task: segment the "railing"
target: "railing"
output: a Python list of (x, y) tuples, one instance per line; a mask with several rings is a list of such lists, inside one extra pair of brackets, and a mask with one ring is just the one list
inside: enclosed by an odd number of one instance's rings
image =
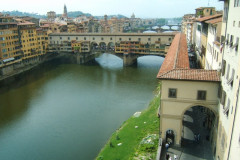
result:
[(159, 140), (157, 153), (156, 160), (160, 160), (161, 156), (162, 146), (162, 138), (159, 137)]

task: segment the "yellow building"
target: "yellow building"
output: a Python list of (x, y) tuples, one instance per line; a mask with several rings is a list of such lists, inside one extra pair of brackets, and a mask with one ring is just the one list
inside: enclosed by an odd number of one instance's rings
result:
[(27, 59), (37, 57), (39, 55), (38, 52), (38, 48), (37, 33), (36, 28), (34, 23), (28, 22), (24, 22), (22, 23), (18, 23), (18, 27), (20, 35), (20, 42), (22, 46), (22, 48), (24, 55), (22, 58), (23, 59)]
[(68, 33), (76, 33), (77, 31), (77, 26), (73, 23), (68, 23), (67, 26)]
[(199, 7), (201, 8), (197, 8), (196, 11), (196, 15), (197, 17), (201, 17), (208, 16), (216, 14), (215, 7)]
[(0, 66), (8, 65), (13, 63), (21, 61), (21, 59), (22, 53), (21, 53), (19, 41), (18, 36), (18, 30), (17, 23), (14, 21), (12, 17), (7, 17), (4, 16), (0, 17)]
[(36, 30), (37, 34), (38, 49), (38, 53), (39, 55), (43, 55), (47, 53), (48, 41), (48, 31), (43, 29), (44, 28), (40, 28)]
[(90, 51), (90, 42), (88, 41), (73, 41), (71, 42), (72, 50), (74, 53), (89, 53)]
[(115, 49), (115, 53), (129, 53), (144, 54), (165, 53), (165, 45), (161, 45), (161, 43), (160, 41), (156, 41), (155, 44), (150, 44), (152, 45), (146, 44), (144, 44), (138, 41), (123, 41), (118, 44), (116, 44)]

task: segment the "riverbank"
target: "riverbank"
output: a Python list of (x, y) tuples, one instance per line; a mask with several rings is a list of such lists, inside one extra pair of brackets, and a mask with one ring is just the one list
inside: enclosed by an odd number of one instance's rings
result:
[(159, 119), (157, 115), (157, 111), (160, 103), (160, 96), (161, 95), (157, 94), (150, 103), (147, 109), (141, 112), (141, 114), (137, 113), (124, 122), (120, 128), (114, 132), (108, 141), (102, 149), (96, 159), (99, 160), (103, 160), (122, 159), (120, 160), (129, 159), (155, 159), (157, 153), (159, 134)]
[(50, 53), (52, 54), (47, 54), (40, 57), (35, 58), (31, 60), (23, 61), (16, 63), (11, 64), (0, 68), (0, 82), (3, 81), (8, 80), (10, 78), (14, 77), (27, 71), (31, 70), (40, 65), (44, 63), (52, 60), (58, 56), (58, 54), (56, 54)]

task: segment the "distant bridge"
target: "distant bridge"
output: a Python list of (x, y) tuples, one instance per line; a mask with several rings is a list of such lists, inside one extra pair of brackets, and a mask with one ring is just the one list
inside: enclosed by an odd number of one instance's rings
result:
[[(168, 24), (164, 25), (157, 26), (159, 27), (161, 31), (180, 31), (181, 29), (181, 24)], [(169, 29), (165, 29), (161, 27), (166, 27), (164, 26), (169, 27)], [(177, 27), (179, 29), (173, 29), (173, 27)]]

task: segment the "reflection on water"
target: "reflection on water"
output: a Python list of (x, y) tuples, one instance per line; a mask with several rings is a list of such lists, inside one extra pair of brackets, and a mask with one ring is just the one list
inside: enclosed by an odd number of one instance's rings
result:
[(138, 65), (134, 67), (123, 67), (122, 60), (114, 55), (104, 54), (95, 59), (99, 65), (88, 65), (60, 64), (53, 62), (45, 64), (34, 70), (21, 76), (15, 83), (7, 86), (1, 86), (0, 97), (0, 159), (6, 159), (17, 160), (22, 159), (26, 160), (39, 159), (94, 159), (111, 134), (115, 130), (129, 117), (134, 113), (147, 107), (150, 100), (153, 96), (152, 93), (157, 84), (156, 75), (159, 69), (163, 59), (159, 57), (143, 57), (138, 59)]

